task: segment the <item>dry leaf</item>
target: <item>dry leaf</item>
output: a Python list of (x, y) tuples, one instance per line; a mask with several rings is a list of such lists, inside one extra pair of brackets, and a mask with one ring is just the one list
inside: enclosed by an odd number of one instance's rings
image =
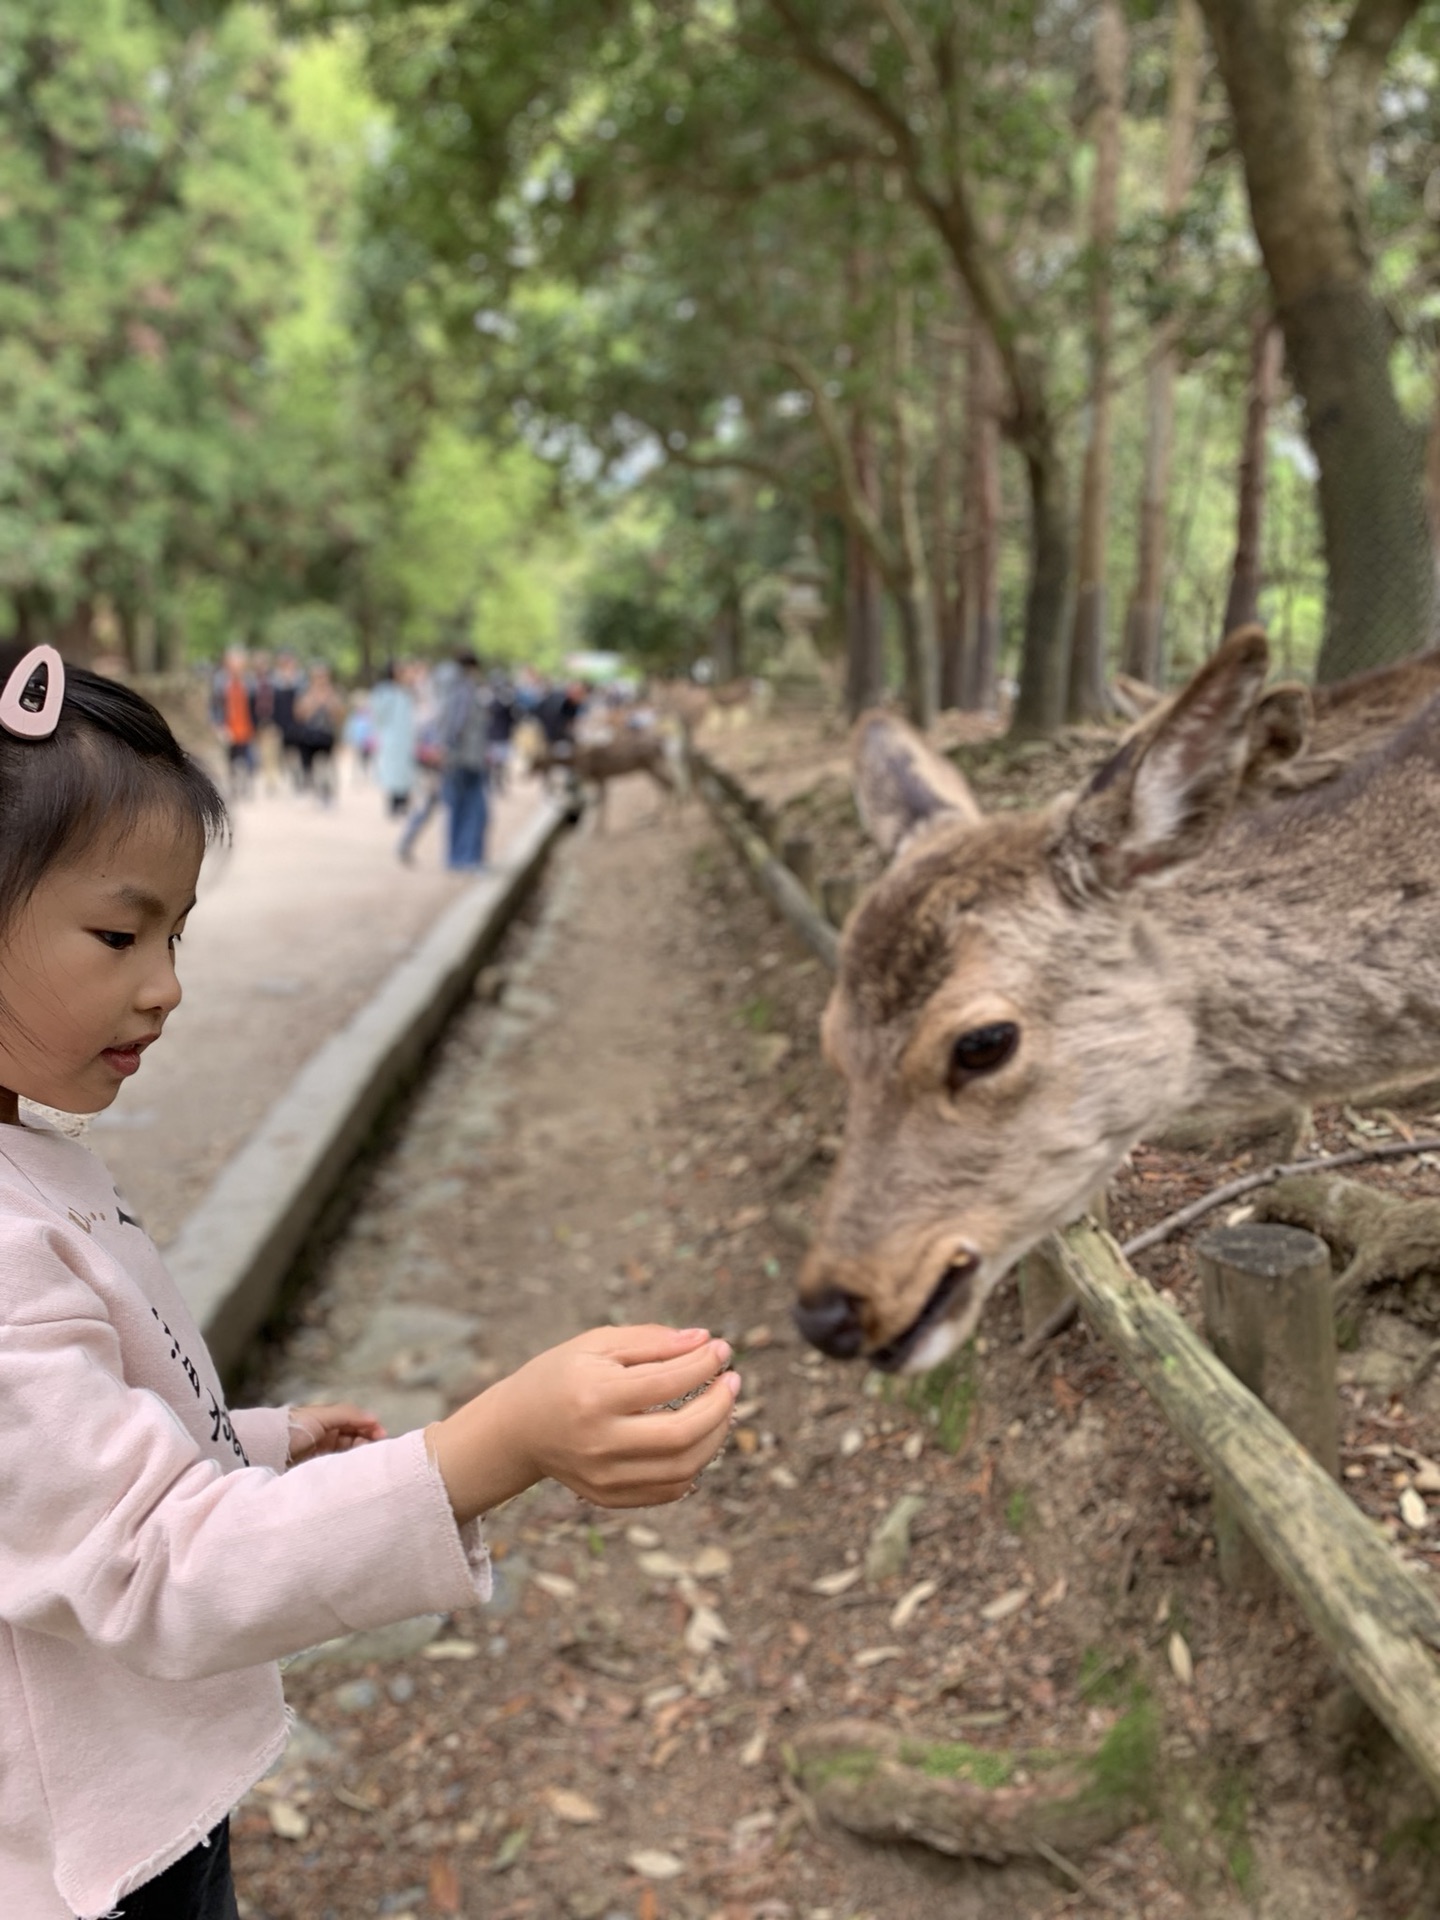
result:
[(927, 1578), (917, 1583), (906, 1592), (891, 1611), (890, 1622), (892, 1630), (901, 1631), (907, 1626), (921, 1606), (939, 1590), (939, 1581)]
[(587, 1825), (596, 1823), (602, 1818), (600, 1810), (592, 1801), (579, 1792), (555, 1786), (545, 1788), (543, 1796), (551, 1811), (563, 1822), (574, 1825)]
[(701, 1549), (691, 1565), (690, 1570), (694, 1577), (701, 1580), (727, 1577), (732, 1570), (732, 1560), (729, 1551), (718, 1545), (707, 1545)]
[(1440, 1463), (1421, 1455), (1415, 1455), (1414, 1484), (1418, 1491), (1440, 1493)]
[(310, 1832), (310, 1823), (308, 1815), (291, 1801), (281, 1798), (275, 1798), (270, 1801), (267, 1808), (271, 1829), (279, 1838), (295, 1842), (304, 1840)]
[(1407, 1487), (1400, 1496), (1399, 1505), (1400, 1514), (1407, 1527), (1414, 1531), (1422, 1531), (1428, 1526), (1430, 1515), (1422, 1495), (1412, 1487)]
[(697, 1656), (705, 1656), (718, 1645), (729, 1643), (731, 1637), (721, 1617), (716, 1610), (702, 1603), (694, 1608), (684, 1634), (684, 1643), (688, 1651)]
[(864, 1670), (903, 1657), (904, 1649), (896, 1644), (859, 1650), (854, 1656), (853, 1663), (855, 1667)]
[(561, 1601), (572, 1601), (578, 1596), (578, 1585), (574, 1580), (566, 1576), (541, 1571), (534, 1573), (531, 1577), (535, 1585), (555, 1599)]
[(626, 1528), (625, 1537), (628, 1543), (637, 1549), (649, 1551), (661, 1546), (661, 1535), (652, 1528), (639, 1524), (634, 1524)]
[(1031, 1590), (1027, 1585), (1008, 1590), (987, 1603), (979, 1610), (981, 1619), (988, 1624), (995, 1624), (1011, 1617), (1024, 1608), (1031, 1596)]
[(863, 1576), (863, 1567), (856, 1565), (819, 1577), (810, 1584), (810, 1591), (825, 1597), (835, 1597), (843, 1593), (856, 1584)]
[(753, 1768), (761, 1762), (765, 1752), (768, 1738), (767, 1729), (761, 1725), (745, 1744), (739, 1755), (739, 1764), (745, 1768)]
[(767, 1324), (760, 1324), (751, 1328), (742, 1335), (741, 1346), (746, 1349), (756, 1350), (765, 1348), (772, 1344), (774, 1337), (771, 1327)]
[(438, 1856), (430, 1862), (428, 1877), (428, 1902), (441, 1915), (458, 1915), (461, 1911), (461, 1901), (458, 1877), (452, 1861), (442, 1856)]
[(1168, 1643), (1168, 1653), (1169, 1663), (1176, 1678), (1182, 1686), (1188, 1688), (1193, 1685), (1194, 1673), (1193, 1658), (1187, 1643), (1179, 1631), (1171, 1631)]
[(626, 1864), (635, 1872), (648, 1880), (665, 1880), (675, 1878), (684, 1872), (684, 1863), (676, 1856), (663, 1849), (641, 1849), (626, 1856)]
[(660, 1580), (677, 1580), (687, 1576), (691, 1572), (690, 1564), (665, 1550), (660, 1550), (641, 1552), (637, 1557), (638, 1568), (649, 1578)]
[(478, 1642), (456, 1638), (431, 1642), (421, 1649), (422, 1657), (434, 1661), (454, 1660), (467, 1661), (477, 1657), (479, 1650)]
[(493, 1862), (493, 1871), (498, 1873), (506, 1871), (514, 1865), (525, 1849), (529, 1836), (529, 1828), (522, 1826), (511, 1831), (500, 1844)]

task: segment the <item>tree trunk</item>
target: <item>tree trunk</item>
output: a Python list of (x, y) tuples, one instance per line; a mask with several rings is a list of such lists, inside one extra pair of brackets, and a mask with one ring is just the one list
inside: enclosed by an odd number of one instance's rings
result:
[(1064, 718), (1069, 660), (1065, 621), (1071, 565), (1071, 547), (1064, 470), (1057, 451), (1030, 449), (1025, 456), (1031, 507), (1031, 568), (1027, 592), (1025, 634), (1018, 691), (1012, 725), (1022, 737), (1052, 732)]
[(993, 712), (997, 704), (1000, 633), (999, 590), (999, 553), (1001, 492), (998, 372), (992, 343), (982, 329), (976, 328), (971, 338), (965, 507), (966, 536), (963, 557), (966, 611), (965, 670), (960, 703), (966, 711)]
[(1217, 640), (1241, 626), (1259, 620), (1259, 595), (1263, 582), (1262, 555), (1265, 503), (1268, 424), (1277, 393), (1282, 357), (1282, 338), (1268, 310), (1263, 310), (1253, 324), (1245, 423), (1242, 440), (1237, 489), (1236, 547), (1222, 630)]
[(1077, 592), (1072, 632), (1068, 716), (1077, 721), (1101, 719), (1109, 710), (1106, 667), (1106, 555), (1111, 467), (1110, 368), (1113, 327), (1112, 254), (1116, 228), (1121, 133), (1129, 39), (1120, 0), (1100, 0), (1094, 28), (1094, 64), (1098, 103), (1094, 117), (1095, 171), (1091, 215), (1091, 348), (1089, 422), (1082, 486)]
[(947, 710), (960, 706), (964, 673), (965, 611), (960, 584), (963, 570), (957, 558), (964, 550), (963, 503), (957, 519), (955, 452), (957, 440), (957, 365), (964, 341), (952, 328), (941, 326), (937, 331), (936, 345), (934, 454), (930, 482), (933, 514), (929, 549), (932, 603), (935, 610), (940, 709)]
[[(885, 631), (882, 577), (873, 553), (853, 522), (846, 525), (847, 710), (851, 718), (883, 701), (886, 690)], [(850, 443), (856, 485), (878, 520), (880, 507), (873, 437), (864, 414), (857, 409), (851, 422)]]
[(1424, 498), (1422, 437), (1401, 412), (1389, 371), (1390, 328), (1371, 287), (1363, 205), (1356, 196), (1385, 58), (1415, 8), (1410, 0), (1383, 9), (1358, 8), (1323, 80), (1316, 63), (1318, 42), (1309, 10), (1268, 0), (1202, 0), (1231, 105), (1258, 240), (1273, 291), (1292, 381), (1303, 400), (1319, 472), (1319, 497), (1328, 573), (1327, 620), (1318, 673), (1323, 681), (1409, 655), (1432, 638), (1436, 587)]
[(1437, 604), (1440, 604), (1440, 366), (1437, 366), (1436, 395), (1431, 417), (1427, 446), (1427, 501), (1437, 585)]
[[(1168, 502), (1173, 446), (1176, 324), (1172, 315), (1163, 322), (1147, 378), (1147, 423), (1138, 518), (1139, 531), (1136, 581), (1127, 607), (1123, 652), (1124, 672), (1151, 685), (1160, 685), (1162, 670), (1161, 637), (1168, 524)], [(1195, 0), (1176, 0), (1172, 45), (1164, 209), (1168, 221), (1176, 219), (1184, 206), (1194, 174), (1194, 148), (1202, 72), (1202, 27)], [(1160, 278), (1168, 279), (1175, 249), (1168, 240), (1160, 264)]]
[(891, 582), (900, 615), (906, 710), (911, 722), (922, 730), (932, 725), (937, 712), (938, 660), (935, 612), (919, 504), (908, 384), (913, 362), (913, 298), (907, 290), (896, 298), (893, 337), (893, 428), (896, 499), (902, 561), (900, 577)]

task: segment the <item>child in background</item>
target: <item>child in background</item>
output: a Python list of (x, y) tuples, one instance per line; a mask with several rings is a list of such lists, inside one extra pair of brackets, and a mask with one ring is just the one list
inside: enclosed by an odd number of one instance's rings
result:
[(602, 1506), (642, 1505), (680, 1498), (724, 1440), (739, 1383), (723, 1341), (657, 1326), (596, 1330), (547, 1352), (431, 1428), (393, 1440), (355, 1406), (230, 1411), (201, 1337), (151, 1242), (85, 1147), (20, 1117), (20, 1098), (78, 1114), (106, 1109), (181, 998), (174, 963), (207, 842), (224, 829), (224, 806), (207, 776), (182, 753), (159, 713), (127, 688), (63, 663), (51, 648), (0, 648), (0, 1698), (0, 1912), (9, 1920), (237, 1920), (228, 1849), (228, 1811), (280, 1754), (287, 1737), (277, 1658), (340, 1633), (472, 1604), (490, 1591), (479, 1516), (547, 1475)]

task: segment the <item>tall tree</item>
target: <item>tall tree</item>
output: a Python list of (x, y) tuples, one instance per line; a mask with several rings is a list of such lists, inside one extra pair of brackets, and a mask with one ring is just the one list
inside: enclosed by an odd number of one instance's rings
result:
[(1353, 0), (1332, 54), (1321, 7), (1303, 0), (1201, 0), (1230, 102), (1257, 236), (1270, 282), (1291, 378), (1305, 405), (1310, 440), (1316, 457), (1328, 574), (1327, 628), (1318, 670), (1323, 680), (1406, 655), (1432, 640), (1435, 614), (1435, 570), (1425, 514), (1423, 437), (1401, 409), (1390, 371), (1391, 323), (1373, 287), (1366, 196), (1370, 147), (1386, 63), (1422, 0)]
[(1281, 334), (1267, 305), (1256, 317), (1252, 325), (1250, 365), (1236, 494), (1236, 535), (1234, 556), (1221, 636), (1259, 619), (1259, 597), (1263, 581), (1262, 559), (1266, 494), (1268, 429), (1277, 394), (1283, 351)]
[[(1174, 424), (1178, 315), (1173, 309), (1161, 319), (1146, 377), (1146, 430), (1139, 504), (1136, 576), (1127, 608), (1122, 658), (1125, 672), (1148, 683), (1158, 684), (1161, 670), (1161, 636)], [(1202, 25), (1196, 0), (1174, 0), (1163, 212), (1167, 228), (1157, 263), (1157, 279), (1169, 283), (1175, 254), (1175, 226), (1183, 211), (1193, 176), (1196, 127), (1202, 79)]]
[(1090, 235), (1090, 384), (1077, 559), (1077, 589), (1071, 648), (1068, 710), (1071, 720), (1100, 719), (1110, 709), (1106, 681), (1106, 571), (1111, 465), (1111, 362), (1113, 338), (1113, 248), (1117, 222), (1121, 137), (1129, 38), (1120, 0), (1099, 0), (1094, 23), (1094, 78), (1097, 99), (1093, 115), (1094, 172)]

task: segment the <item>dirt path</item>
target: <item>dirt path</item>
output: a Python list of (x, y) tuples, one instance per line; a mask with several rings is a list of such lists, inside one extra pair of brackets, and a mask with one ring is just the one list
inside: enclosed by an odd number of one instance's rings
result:
[[(163, 1246), (219, 1169), (314, 1050), (358, 1009), (400, 959), (411, 950), (465, 882), (442, 867), (443, 815), (437, 812), (408, 870), (394, 856), (398, 835), (373, 784), (359, 785), (346, 766), (337, 802), (329, 808), (289, 790), (236, 805), (233, 844), (208, 858), (179, 962), (186, 995), (160, 1045), (109, 1111), (91, 1123), (95, 1143)], [(534, 803), (535, 786), (525, 781), (499, 801), (490, 845), (496, 858)]]
[[(736, 1342), (745, 1382), (741, 1426), (693, 1499), (639, 1517), (609, 1515), (542, 1488), (494, 1517), (497, 1593), (493, 1606), (323, 1650), (288, 1677), (302, 1726), (287, 1762), (238, 1812), (235, 1853), (247, 1920), (431, 1920), (1042, 1920), (1117, 1912), (1139, 1920), (1373, 1920), (1423, 1911), (1377, 1878), (1385, 1830), (1426, 1815), (1379, 1749), (1360, 1792), (1333, 1765), (1356, 1732), (1322, 1658), (1289, 1614), (1233, 1616), (1209, 1575), (1199, 1475), (1139, 1394), (1082, 1331), (1039, 1367), (1016, 1361), (1014, 1306), (1000, 1303), (974, 1365), (920, 1391), (888, 1393), (800, 1348), (786, 1317), (795, 1260), (838, 1122), (835, 1094), (815, 1062), (814, 1024), (827, 982), (778, 934), (701, 821), (660, 823), (648, 790), (615, 792), (611, 832), (567, 844), (499, 1009), (476, 1004), (456, 1026), (396, 1145), (374, 1172), (299, 1324), (254, 1383), (269, 1398), (355, 1393), (397, 1428), (424, 1422), (541, 1346), (606, 1318), (706, 1323)], [(843, 1713), (968, 1748), (1091, 1746), (1122, 1726), (1145, 1731), (1133, 1791), (1155, 1815), (1086, 1854), (1078, 1885), (1063, 1863), (951, 1861), (917, 1846), (870, 1847), (816, 1821), (784, 1764), (797, 1729)], [(910, 1502), (910, 1540), (889, 1571), (862, 1578), (865, 1555), (901, 1499)], [(1189, 1679), (1173, 1670), (1177, 1635), (1193, 1661)]]

